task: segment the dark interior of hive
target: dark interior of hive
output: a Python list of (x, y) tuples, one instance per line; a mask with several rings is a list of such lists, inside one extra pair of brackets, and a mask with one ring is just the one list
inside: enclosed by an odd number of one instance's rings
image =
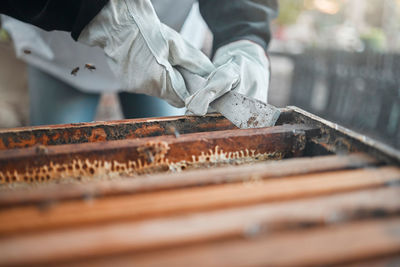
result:
[(130, 179), (160, 173), (175, 173), (198, 169), (203, 169), (234, 165), (253, 164), (264, 161), (281, 160), (296, 157), (307, 157), (350, 152), (351, 146), (346, 139), (328, 134), (318, 125), (304, 119), (290, 111), (284, 111), (275, 127), (260, 129), (239, 130), (223, 117), (215, 115), (200, 117), (181, 117), (122, 121), (107, 123), (94, 123), (17, 129), (0, 132), (0, 189), (5, 190), (23, 186), (36, 186), (44, 184), (82, 182), (97, 180), (122, 179)]

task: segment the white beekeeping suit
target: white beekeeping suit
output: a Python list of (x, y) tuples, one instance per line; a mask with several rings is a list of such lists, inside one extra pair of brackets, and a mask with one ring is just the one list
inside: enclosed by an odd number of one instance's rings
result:
[[(27, 6), (6, 2), (5, 10), (20, 11), (8, 13), (25, 21), (29, 21), (45, 29), (68, 29), (75, 40), (80, 43), (94, 47), (100, 47), (105, 53), (107, 62), (118, 79), (119, 87), (127, 92), (154, 96), (165, 100), (170, 104), (178, 108), (185, 107), (189, 113), (201, 116), (207, 114), (209, 104), (231, 90), (266, 103), (269, 85), (270, 66), (266, 51), (271, 35), (269, 24), (276, 13), (278, 3), (274, 0), (239, 0), (235, 1), (225, 0), (198, 0), (201, 12), (214, 35), (213, 48), (214, 57), (212, 61), (197, 48), (189, 43), (193, 38), (186, 41), (184, 37), (160, 20), (163, 16), (157, 13), (150, 0), (104, 0), (97, 5), (87, 5), (87, 2), (78, 2), (65, 5), (55, 2), (51, 9), (37, 4), (38, 12), (24, 17), (23, 13)], [(194, 2), (181, 1), (171, 1), (168, 10), (174, 19), (187, 14)], [(61, 13), (64, 6), (75, 6), (91, 12), (92, 17), (83, 11), (75, 13), (61, 21), (55, 20), (39, 21)], [(76, 62), (63, 69), (71, 70), (88, 62)], [(53, 62), (52, 55), (57, 59), (58, 54), (42, 52)], [(76, 29), (70, 29), (62, 23), (68, 25), (75, 22)], [(71, 51), (67, 51), (63, 62), (67, 62)], [(198, 31), (194, 29), (185, 31), (197, 35)], [(78, 56), (78, 60), (87, 59), (86, 55)], [(73, 83), (71, 77), (61, 77)], [(84, 87), (83, 79), (77, 86)], [(85, 16), (91, 20), (84, 22)], [(156, 7), (163, 7), (154, 3)], [(53, 53), (55, 49), (48, 49)], [(43, 47), (41, 44), (34, 47)], [(50, 70), (56, 72), (57, 68)], [(86, 71), (86, 76), (91, 72)], [(187, 9), (183, 8), (187, 4)]]
[[(47, 32), (29, 24), (24, 23), (6, 16), (2, 16), (2, 25), (10, 34), (13, 40), (17, 56), (29, 64), (47, 73), (80, 90), (91, 93), (118, 92), (123, 90), (121, 83), (115, 78), (106, 61), (106, 57), (103, 50), (98, 47), (90, 47), (73, 40), (69, 33), (59, 31)], [(180, 31), (184, 38), (197, 48), (201, 48), (207, 29), (207, 27), (200, 14), (198, 7), (198, 3), (194, 0), (153, 0), (152, 2), (157, 13), (161, 20), (175, 30)], [(97, 69), (93, 72), (84, 68), (87, 63), (94, 65)], [(77, 67), (81, 68), (75, 75), (71, 75), (71, 71)], [(180, 7), (174, 9), (171, 13), (171, 6), (175, 6)]]

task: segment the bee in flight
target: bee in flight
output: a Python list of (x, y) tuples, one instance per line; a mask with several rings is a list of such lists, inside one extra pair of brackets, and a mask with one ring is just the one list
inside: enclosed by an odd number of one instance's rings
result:
[(76, 76), (78, 72), (80, 69), (81, 68), (77, 67), (75, 68), (71, 71), (71, 75)]
[(96, 67), (92, 64), (87, 63), (86, 65), (85, 63), (85, 68), (91, 71), (97, 70), (96, 69)]

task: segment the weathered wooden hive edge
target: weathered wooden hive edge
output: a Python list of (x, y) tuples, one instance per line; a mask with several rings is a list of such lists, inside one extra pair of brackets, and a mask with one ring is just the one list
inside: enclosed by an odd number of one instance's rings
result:
[(319, 140), (327, 145), (327, 148), (340, 153), (340, 151), (336, 151), (335, 145), (337, 145), (338, 138), (343, 139), (348, 139), (350, 142), (343, 144), (349, 151), (362, 151), (378, 158), (388, 163), (395, 164), (400, 164), (400, 151), (393, 148), (392, 147), (374, 139), (333, 122), (322, 118), (295, 106), (289, 106), (281, 110), (288, 114), (293, 111), (292, 118), (298, 123), (310, 124), (320, 128), (326, 140)]

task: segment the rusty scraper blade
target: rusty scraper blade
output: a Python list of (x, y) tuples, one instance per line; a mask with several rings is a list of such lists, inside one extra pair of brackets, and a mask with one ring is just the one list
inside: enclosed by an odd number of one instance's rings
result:
[(222, 96), (211, 103), (211, 107), (220, 113), (229, 120), (236, 126), (242, 129), (257, 128), (261, 128), (274, 126), (278, 119), (280, 115), (280, 110), (272, 105), (267, 104), (255, 99), (247, 97), (239, 93), (231, 91)]

